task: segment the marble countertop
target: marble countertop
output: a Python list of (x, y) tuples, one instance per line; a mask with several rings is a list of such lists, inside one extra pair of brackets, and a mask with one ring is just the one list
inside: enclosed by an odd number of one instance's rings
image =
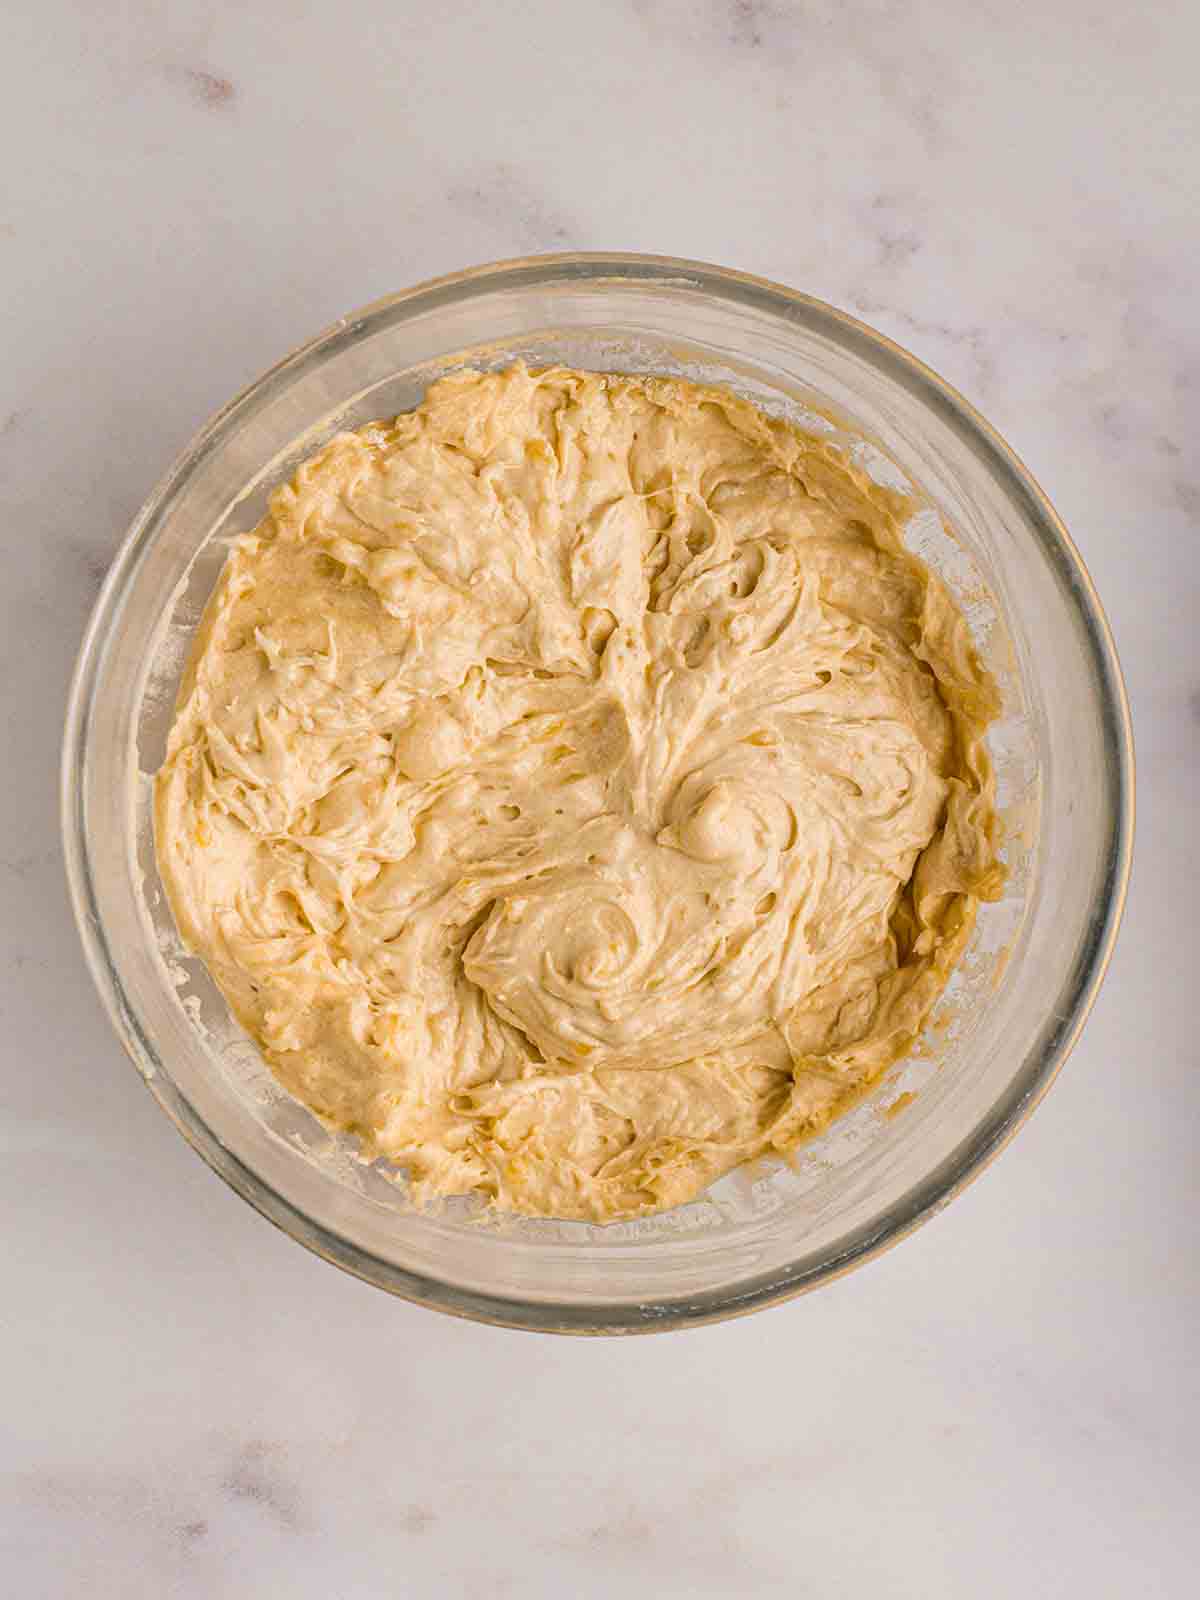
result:
[[(256, 1596), (348, 1600), (380, 1596), (879, 1596), (931, 1600), (1192, 1595), (1200, 1546), (1193, 1515), (1200, 1450), (1197, 1243), (1200, 691), (1200, 325), (1197, 314), (1200, 11), (1188, 0), (1115, 8), (1105, 0), (1052, 0), (1024, 11), (996, 0), (613, 0), (612, 5), (419, 3), (112, 5), (27, 0), (7, 7), (0, 280), (7, 317), (0, 385), (0, 480), (5, 552), (0, 688), (7, 742), (0, 819), (4, 1311), (0, 1319), (0, 1573), (20, 1600)], [(153, 480), (207, 415), (286, 350), (347, 309), (424, 277), (499, 256), (576, 247), (662, 251), (725, 263), (792, 283), (862, 315), (940, 369), (1007, 435), (1065, 514), (1110, 611), (1133, 702), (1140, 761), (1140, 840), (1123, 939), (1086, 1035), (1047, 1101), (1003, 1158), (944, 1214), (882, 1260), (806, 1299), (733, 1324), (650, 1340), (573, 1342), (473, 1327), (395, 1302), (326, 1266), (263, 1223), (204, 1167), (162, 1117), (112, 1037), (84, 969), (62, 884), (55, 788), (63, 699), (81, 628), (112, 552)]]

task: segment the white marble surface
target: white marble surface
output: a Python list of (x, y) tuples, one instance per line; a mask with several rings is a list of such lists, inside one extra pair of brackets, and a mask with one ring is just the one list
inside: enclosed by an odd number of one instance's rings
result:
[[(0, 675), (6, 743), (0, 798), (3, 1301), (0, 1323), (0, 1590), (19, 1599), (259, 1596), (657, 1596), (1110, 1597), (1195, 1594), (1200, 1276), (1197, 1249), (1200, 680), (1200, 399), (1197, 9), (1194, 4), (926, 0), (669, 0), (226, 4), (17, 0), (6, 7), (0, 279), (7, 316), (0, 376), (0, 492), (5, 550)], [(63, 696), (79, 633), (107, 561), (148, 486), (206, 415), (285, 350), (354, 305), (429, 275), (503, 255), (574, 247), (648, 249), (712, 259), (794, 283), (865, 316), (945, 372), (1004, 431), (1052, 494), (1091, 564), (1122, 648), (1139, 738), (1141, 820), (1133, 890), (1118, 956), (1085, 1037), (1055, 1090), (1009, 1152), (948, 1212), (887, 1257), (817, 1295), (739, 1323), (651, 1341), (572, 1342), (472, 1327), (403, 1305), (342, 1276), (269, 1228), (211, 1175), (162, 1118), (110, 1035), (79, 958), (61, 879), (54, 788)]]

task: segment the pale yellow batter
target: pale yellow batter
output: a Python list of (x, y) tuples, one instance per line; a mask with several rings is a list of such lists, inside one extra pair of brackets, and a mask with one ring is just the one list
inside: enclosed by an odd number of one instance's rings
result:
[(435, 385), (416, 412), (338, 436), (274, 495), (267, 520), (234, 548), (195, 645), (156, 795), (159, 863), (178, 923), (284, 1085), (322, 1117), (408, 1170), (417, 1199), (472, 1192), (520, 1212), (604, 1221), (686, 1201), (736, 1163), (796, 1146), (913, 1043), (971, 929), (977, 902), (998, 893), (989, 764), (981, 740), (998, 698), (946, 589), (900, 542), (910, 502), (876, 485), (840, 452), (723, 392), (676, 381), (515, 367), (500, 373), (461, 372)]

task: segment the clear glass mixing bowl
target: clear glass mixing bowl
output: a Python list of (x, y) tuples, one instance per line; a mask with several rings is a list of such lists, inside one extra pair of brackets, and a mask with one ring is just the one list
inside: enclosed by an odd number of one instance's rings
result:
[[(136, 519), (102, 591), (84, 641), (67, 717), (63, 778), (64, 846), (86, 956), (118, 1033), (163, 1109), (214, 1169), (260, 1212), (324, 1258), (407, 1299), (482, 1320), (543, 1330), (617, 1333), (677, 1327), (746, 1312), (822, 1283), (895, 1241), (951, 1198), (1024, 1120), (1078, 1036), (1110, 955), (1124, 896), (1132, 839), (1132, 750), (1127, 708), (1111, 636), (1081, 559), (1043, 494), (994, 431), (931, 370), (851, 317), (781, 286), (699, 263), (648, 256), (570, 255), (498, 263), (419, 286), (347, 317), (278, 365), (216, 416), (169, 472)], [(355, 1159), (350, 1140), (330, 1134), (277, 1087), (200, 965), (181, 950), (154, 866), (149, 799), (191, 633), (225, 555), (225, 540), (259, 520), (268, 490), (336, 430), (413, 407), (432, 378), (464, 362), (496, 366), (517, 359), (611, 370), (665, 372), (726, 384), (768, 408), (846, 438), (879, 476), (912, 481), (929, 504), (911, 529), (913, 546), (948, 579), (1003, 690), (1006, 713), (992, 733), (1010, 877), (1004, 900), (983, 910), (974, 941), (918, 1052), (793, 1162), (731, 1174), (698, 1202), (646, 1220), (607, 1226), (511, 1220), (482, 1226), (461, 1201), (428, 1215), (407, 1208), (402, 1185)]]

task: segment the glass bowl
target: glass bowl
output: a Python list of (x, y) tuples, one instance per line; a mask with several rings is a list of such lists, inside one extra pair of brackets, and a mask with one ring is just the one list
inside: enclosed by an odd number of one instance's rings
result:
[[(1125, 892), (1132, 840), (1132, 744), (1126, 702), (1109, 629), (1079, 555), (1041, 491), (995, 432), (933, 372), (866, 326), (812, 298), (738, 272), (662, 257), (591, 254), (530, 258), (469, 270), (392, 296), (336, 323), (247, 389), (205, 428), (153, 492), (119, 551), (88, 626), (68, 708), (63, 774), (64, 849), (85, 954), (118, 1033), (163, 1109), (214, 1170), (264, 1215), (324, 1258), (407, 1299), (484, 1321), (562, 1332), (629, 1332), (679, 1327), (747, 1312), (819, 1285), (896, 1241), (951, 1198), (1026, 1118), (1078, 1036), (1110, 956)], [(925, 499), (909, 541), (948, 580), (1002, 689), (1006, 712), (991, 734), (1009, 877), (1004, 899), (982, 909), (974, 940), (916, 1053), (795, 1159), (731, 1173), (697, 1202), (651, 1218), (606, 1226), (500, 1218), (486, 1223), (461, 1200), (424, 1214), (407, 1205), (402, 1182), (357, 1159), (350, 1139), (329, 1132), (278, 1087), (200, 965), (181, 949), (155, 868), (149, 799), (192, 631), (226, 554), (226, 540), (259, 520), (268, 490), (335, 431), (414, 406), (433, 377), (465, 362), (493, 367), (513, 361), (671, 374), (722, 384), (844, 442), (878, 477), (915, 484)]]

